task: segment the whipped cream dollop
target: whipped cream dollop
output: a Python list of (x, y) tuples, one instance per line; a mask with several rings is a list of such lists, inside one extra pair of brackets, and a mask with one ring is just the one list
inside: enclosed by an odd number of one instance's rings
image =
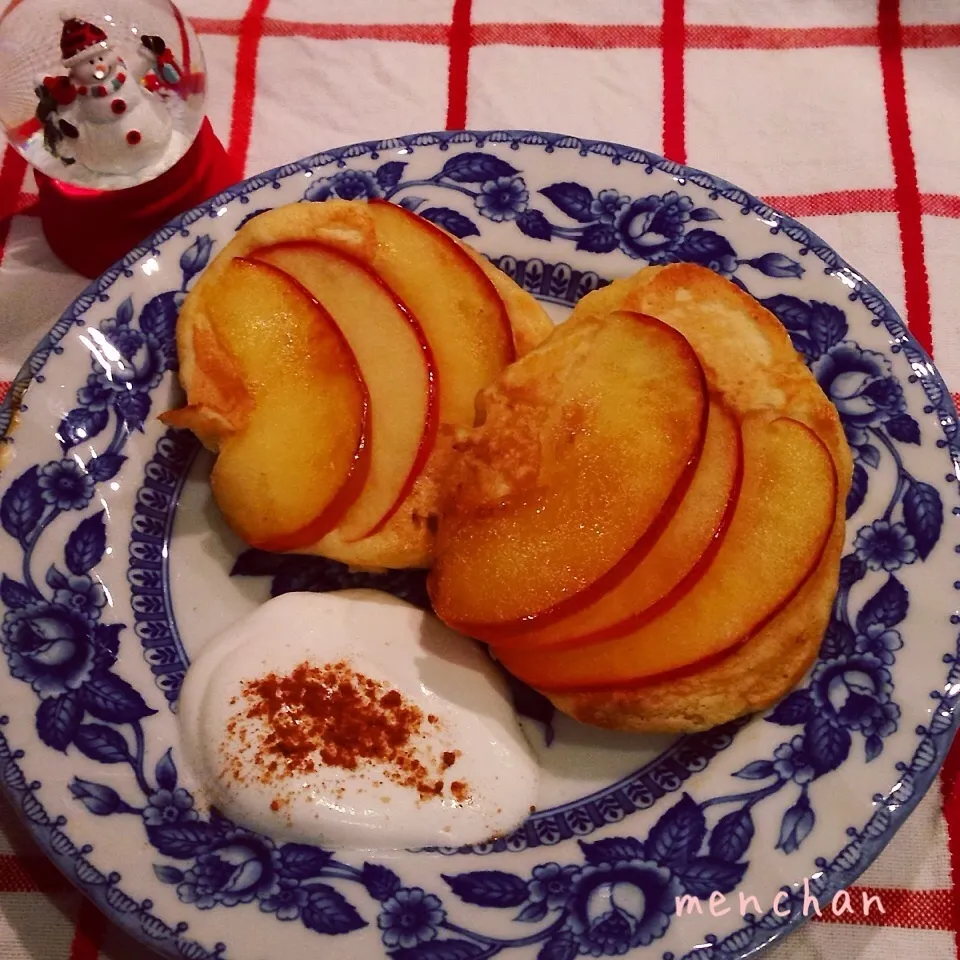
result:
[(464, 845), (484, 842), (515, 829), (529, 814), (537, 799), (538, 765), (518, 725), (505, 681), (482, 648), (412, 605), (374, 590), (354, 590), (331, 593), (290, 593), (271, 600), (209, 642), (190, 667), (180, 694), (179, 717), (186, 762), (200, 786), (198, 797), (238, 823), (278, 838), (366, 849)]

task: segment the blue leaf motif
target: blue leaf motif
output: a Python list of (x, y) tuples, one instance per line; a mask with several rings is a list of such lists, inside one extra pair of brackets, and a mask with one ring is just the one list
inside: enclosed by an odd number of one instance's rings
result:
[(287, 592), (316, 592), (360, 588), (371, 588), (390, 593), (423, 609), (429, 609), (424, 570), (400, 570), (387, 573), (374, 573), (352, 570), (344, 565), (317, 557), (291, 555), (275, 556), (256, 550), (248, 550), (241, 554), (231, 571), (231, 575), (260, 576), (272, 576), (271, 595), (278, 596)]
[(754, 825), (749, 806), (727, 814), (721, 818), (711, 832), (708, 845), (711, 857), (730, 863), (739, 860), (749, 847), (754, 835)]
[(914, 418), (905, 413), (893, 416), (884, 423), (890, 436), (901, 442), (920, 445), (921, 439), (920, 426)]
[(149, 413), (151, 405), (150, 394), (137, 392), (129, 392), (118, 397), (115, 406), (118, 415), (122, 417), (127, 428), (131, 432), (135, 430), (143, 431), (144, 423)]
[(576, 249), (596, 253), (606, 253), (615, 250), (619, 244), (619, 235), (613, 226), (602, 223), (597, 223), (584, 228), (576, 244)]
[(126, 762), (130, 760), (130, 755), (127, 743), (119, 732), (102, 724), (83, 724), (77, 729), (74, 741), (83, 754), (95, 761), (107, 764)]
[(7, 533), (22, 543), (27, 540), (39, 521), (43, 512), (43, 502), (40, 492), (37, 466), (33, 466), (12, 482), (0, 501), (0, 522)]
[(354, 907), (335, 889), (325, 884), (313, 884), (302, 888), (309, 892), (308, 902), (302, 907), (301, 920), (307, 928), (319, 933), (332, 935), (348, 933), (366, 926), (366, 922), (360, 916)]
[(129, 325), (133, 318), (133, 305), (132, 296), (129, 295), (118, 305), (115, 317), (117, 324), (125, 326)]
[(788, 331), (806, 333), (809, 329), (811, 321), (811, 308), (803, 301), (796, 297), (783, 294), (778, 294), (772, 297), (759, 300), (762, 306), (774, 313)]
[(426, 202), (425, 198), (414, 196), (407, 196), (400, 200), (399, 205), (401, 207), (412, 212), (416, 212), (421, 205)]
[(590, 843), (583, 841), (579, 841), (579, 845), (587, 862), (595, 864), (609, 862), (625, 861), (644, 858), (644, 847), (641, 841), (632, 837), (613, 837)]
[(909, 596), (906, 589), (892, 574), (886, 582), (864, 605), (856, 619), (856, 628), (858, 633), (866, 633), (868, 627), (874, 624), (881, 624), (886, 627), (894, 627), (906, 617), (909, 607)]
[(568, 216), (581, 223), (590, 223), (598, 219), (591, 211), (591, 206), (594, 200), (594, 195), (589, 189), (575, 182), (557, 182), (538, 191)]
[(296, 843), (287, 843), (279, 851), (282, 873), (291, 879), (302, 880), (314, 878), (321, 876), (324, 868), (332, 857), (332, 853), (317, 847)]
[(705, 207), (700, 207), (693, 209), (690, 213), (690, 219), (699, 222), (706, 222), (723, 219), (720, 215), (716, 213), (713, 209)]
[(505, 161), (496, 156), (479, 152), (467, 152), (455, 156), (446, 161), (439, 176), (445, 177), (459, 183), (482, 182), (516, 174), (518, 170)]
[(849, 587), (863, 579), (867, 570), (867, 566), (865, 562), (854, 554), (849, 554), (841, 558), (839, 582), (841, 587)]
[(379, 864), (364, 862), (362, 870), (361, 879), (364, 886), (372, 898), (379, 901), (384, 901), (394, 895), (401, 885), (401, 881), (395, 872)]
[(845, 338), (848, 330), (847, 320), (842, 310), (828, 303), (817, 301), (810, 301), (810, 323), (809, 328), (812, 339), (822, 354)]
[(184, 251), (180, 258), (179, 264), (183, 277), (183, 286), (186, 287), (192, 277), (204, 269), (208, 263), (213, 244), (212, 238), (208, 235), (202, 235), (197, 237), (193, 244)]
[(230, 572), (230, 576), (273, 576), (281, 572), (292, 560), (291, 556), (270, 553), (254, 549), (248, 549), (239, 554)]
[(517, 907), (527, 899), (527, 886), (524, 880), (513, 874), (501, 871), (475, 871), (452, 876), (441, 875), (456, 895), (465, 902), (484, 907)]
[(471, 236), (479, 236), (480, 232), (472, 220), (452, 209), (443, 207), (431, 207), (418, 214), (423, 218), (439, 226), (460, 239)]
[(848, 756), (851, 744), (851, 736), (847, 730), (834, 724), (828, 716), (817, 714), (805, 725), (805, 742), (814, 768), (818, 776), (835, 769), (844, 763)]
[(21, 609), (40, 598), (24, 585), (4, 574), (0, 583), (0, 598), (7, 607), (12, 610)]
[(881, 458), (879, 450), (870, 443), (859, 445), (856, 449), (861, 459), (869, 466), (875, 469), (879, 466)]
[(699, 857), (693, 859), (676, 873), (686, 892), (697, 897), (710, 897), (713, 891), (727, 893), (734, 889), (740, 881), (747, 867), (747, 863), (728, 862), (710, 857)]
[(572, 960), (579, 955), (578, 945), (569, 935), (562, 934), (547, 941), (537, 955), (537, 960)]
[(153, 715), (156, 711), (148, 707), (141, 694), (126, 681), (112, 673), (106, 672), (92, 677), (82, 688), (83, 704), (89, 713), (98, 719), (115, 723), (129, 723)]
[(120, 624), (98, 624), (94, 631), (94, 641), (100, 651), (115, 659), (119, 649), (119, 634), (124, 629), (124, 625)]
[(119, 794), (110, 787), (78, 778), (74, 778), (69, 787), (72, 796), (82, 802), (88, 811), (98, 816), (107, 816), (116, 813), (123, 805)]
[(100, 434), (109, 422), (109, 414), (107, 409), (92, 410), (85, 407), (79, 407), (70, 411), (64, 416), (59, 425), (56, 433), (64, 454), (79, 443), (90, 440)]
[(389, 955), (390, 960), (472, 960), (477, 957), (489, 955), (482, 946), (470, 941), (458, 940), (437, 940), (425, 942), (412, 947), (391, 951)]
[(870, 762), (880, 755), (883, 749), (883, 742), (881, 737), (876, 734), (872, 734), (866, 738), (864, 745), (865, 757), (866, 762)]
[(745, 261), (745, 263), (753, 267), (765, 275), (774, 278), (798, 278), (803, 275), (804, 269), (800, 263), (783, 254), (777, 253), (768, 253), (763, 256)]
[(127, 458), (122, 455), (114, 453), (104, 453), (90, 459), (86, 466), (87, 471), (97, 484), (112, 479), (119, 471)]
[(402, 176), (407, 163), (399, 161), (391, 161), (383, 164), (377, 168), (374, 175), (378, 185), (383, 191), (388, 191), (398, 184)]
[(778, 841), (775, 847), (789, 854), (796, 851), (812, 830), (815, 824), (815, 814), (804, 791), (799, 797), (796, 804), (789, 808), (783, 815)]
[(913, 481), (905, 494), (903, 504), (905, 524), (915, 540), (917, 552), (921, 559), (925, 560), (940, 538), (943, 519), (943, 507), (940, 495), (934, 487), (919, 481)]
[(683, 865), (697, 854), (706, 832), (706, 825), (704, 815), (694, 800), (685, 792), (681, 800), (663, 814), (650, 831), (645, 847), (648, 858), (652, 858), (663, 864), (671, 866)]
[(735, 259), (735, 251), (725, 237), (712, 231), (701, 228), (696, 228), (685, 235), (679, 246), (677, 252), (681, 259), (698, 263), (713, 268), (727, 258)]
[(155, 874), (160, 881), (167, 884), (177, 884), (183, 881), (184, 877), (183, 871), (170, 865), (154, 865), (153, 868)]
[(515, 917), (515, 921), (532, 923), (538, 922), (544, 918), (548, 911), (547, 901), (543, 900), (535, 903), (531, 903), (524, 907)]
[(758, 760), (748, 764), (732, 775), (742, 779), (755, 780), (765, 779), (775, 774), (775, 769), (772, 761), (764, 760)]
[(868, 485), (868, 476), (863, 466), (857, 462), (853, 468), (851, 484), (846, 501), (846, 519), (852, 517), (861, 506), (866, 496)]
[(45, 576), (45, 580), (50, 587), (56, 590), (68, 587), (68, 582), (66, 576), (57, 568), (55, 564), (51, 564)]
[(172, 755), (172, 748), (168, 748), (157, 763), (155, 770), (155, 777), (159, 788), (168, 790), (172, 790), (176, 787), (178, 780), (178, 773)]
[(540, 240), (551, 241), (553, 232), (551, 225), (543, 213), (534, 209), (528, 209), (519, 214), (516, 221), (519, 229), (524, 235)]
[[(855, 650), (855, 634), (851, 627), (841, 620), (832, 618), (826, 629), (820, 651), (820, 657), (828, 659), (832, 659), (850, 655)], [(810, 715), (796, 722), (806, 722)]]
[(70, 691), (57, 697), (43, 700), (38, 708), (36, 716), (36, 728), (40, 740), (49, 747), (64, 752), (77, 735), (83, 715), (83, 711), (76, 692)]
[(778, 703), (770, 715), (766, 718), (768, 722), (786, 726), (792, 726), (805, 723), (813, 714), (814, 706), (810, 693), (806, 690), (795, 690)]
[(106, 546), (106, 530), (103, 509), (97, 513), (84, 519), (68, 537), (65, 548), (65, 561), (68, 568), (72, 573), (78, 576), (86, 574), (102, 559)]
[(178, 308), (175, 291), (168, 291), (155, 296), (148, 301), (141, 312), (139, 321), (141, 330), (157, 339), (162, 346), (172, 346), (178, 312)]
[(211, 823), (200, 821), (192, 821), (174, 824), (168, 824), (147, 828), (148, 840), (161, 854), (178, 859), (189, 859), (209, 851), (221, 836), (219, 827)]

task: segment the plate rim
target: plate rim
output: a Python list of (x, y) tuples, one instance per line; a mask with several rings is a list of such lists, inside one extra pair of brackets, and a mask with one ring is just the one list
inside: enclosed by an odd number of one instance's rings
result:
[[(118, 279), (134, 275), (130, 268), (145, 256), (160, 254), (159, 246), (178, 233), (188, 237), (187, 227), (209, 215), (217, 207), (244, 197), (249, 193), (293, 175), (335, 162), (339, 168), (352, 159), (396, 149), (438, 148), (442, 153), (459, 144), (507, 144), (513, 149), (540, 147), (548, 153), (575, 149), (582, 159), (592, 154), (607, 157), (615, 166), (625, 162), (666, 173), (681, 184), (688, 181), (739, 205), (741, 214), (776, 219), (778, 228), (823, 263), (826, 275), (847, 271), (852, 301), (867, 293), (873, 305), (863, 304), (897, 340), (907, 360), (925, 366), (920, 382), (930, 404), (940, 416), (946, 449), (960, 477), (960, 437), (957, 430), (957, 409), (947, 385), (929, 354), (880, 290), (812, 230), (798, 220), (721, 177), (692, 166), (671, 161), (655, 153), (613, 141), (522, 129), (424, 131), (381, 140), (367, 140), (334, 147), (247, 177), (169, 221), (86, 286), (45, 333), (24, 361), (0, 406), (0, 450), (12, 441), (13, 416), (25, 393), (58, 344), (75, 323)], [(201, 944), (182, 936), (187, 925), (178, 923), (174, 929), (151, 913), (152, 900), (138, 904), (108, 882), (105, 894), (68, 870), (67, 859), (82, 861), (89, 870), (100, 873), (83, 859), (84, 849), (73, 846), (69, 857), (56, 849), (51, 838), (61, 824), (47, 816), (30, 783), (18, 792), (5, 782), (2, 790), (12, 802), (15, 792), (32, 798), (40, 816), (32, 819), (19, 803), (12, 804), (36, 843), (73, 885), (107, 914), (110, 920), (153, 949), (162, 946), (149, 938), (141, 926), (146, 919), (170, 932), (163, 951), (171, 947), (179, 954)], [(875, 861), (933, 784), (960, 727), (960, 712), (955, 697), (950, 709), (950, 724), (940, 731), (926, 734), (933, 741), (933, 757), (913, 775), (912, 794), (886, 814), (887, 822), (871, 834), (870, 828), (880, 809), (859, 830), (859, 850), (850, 864), (838, 865), (847, 847), (825, 866), (828, 880), (821, 897), (847, 887)], [(772, 929), (761, 929), (758, 921), (748, 922), (709, 947), (717, 955), (745, 960), (797, 928), (807, 917), (797, 912)], [(0, 759), (18, 770), (17, 757), (0, 728)], [(110, 901), (110, 891), (127, 901), (124, 909)], [(748, 938), (730, 950), (724, 946), (746, 934)], [(217, 957), (228, 947), (220, 942), (212, 950)], [(960, 678), (960, 655), (950, 670)], [(934, 397), (931, 385), (940, 392)]]

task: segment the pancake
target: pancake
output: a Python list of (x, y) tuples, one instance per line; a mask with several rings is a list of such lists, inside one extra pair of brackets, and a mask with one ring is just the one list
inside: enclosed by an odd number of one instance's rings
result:
[[(845, 504), (852, 471), (852, 458), (836, 411), (804, 363), (779, 320), (740, 288), (707, 269), (690, 263), (648, 268), (583, 297), (566, 323), (566, 334), (555, 335), (480, 394), (486, 420), (461, 441), (461, 453), (443, 510), (450, 513), (517, 492), (537, 482), (544, 406), (555, 391), (551, 384), (576, 362), (577, 330), (585, 333), (615, 311), (626, 310), (650, 315), (675, 328), (689, 341), (702, 364), (709, 388), (739, 419), (786, 416), (810, 426), (828, 449), (835, 465), (838, 483), (835, 513), (825, 549), (815, 569), (789, 603), (756, 635), (718, 660), (658, 680), (656, 676), (621, 688), (572, 692), (542, 691), (561, 711), (585, 723), (621, 730), (657, 732), (687, 732), (705, 729), (771, 705), (797, 683), (816, 657), (837, 589), (840, 559), (845, 535)], [(443, 512), (440, 521), (440, 560), (443, 552)], [(541, 656), (552, 656), (548, 645)]]
[[(185, 415), (182, 410), (169, 411), (160, 418), (172, 426), (188, 426), (206, 446), (215, 452), (224, 429), (237, 429), (249, 411), (249, 398), (241, 378), (217, 339), (208, 315), (208, 298), (214, 297), (227, 265), (235, 258), (247, 256), (259, 248), (290, 241), (317, 240), (347, 254), (376, 271), (377, 262), (391, 253), (378, 239), (376, 225), (365, 203), (334, 200), (321, 203), (295, 203), (259, 214), (243, 226), (198, 278), (181, 308), (176, 331), (180, 365), (180, 378), (191, 414)], [(455, 431), (466, 424), (440, 422), (434, 448), (408, 495), (386, 524), (372, 535), (348, 543), (335, 529), (316, 543), (298, 548), (296, 552), (320, 555), (363, 569), (428, 567), (432, 555), (439, 484), (449, 465)], [(545, 339), (554, 326), (537, 301), (477, 252), (461, 243), (498, 291), (509, 319), (516, 356), (521, 356)]]

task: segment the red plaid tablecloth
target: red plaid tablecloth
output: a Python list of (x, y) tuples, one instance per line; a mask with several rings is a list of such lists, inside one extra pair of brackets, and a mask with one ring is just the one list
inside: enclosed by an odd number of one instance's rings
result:
[[(952, 0), (530, 0), (187, 0), (181, 6), (200, 34), (210, 76), (207, 112), (229, 152), (250, 174), (337, 144), (440, 128), (534, 128), (631, 143), (721, 174), (802, 219), (883, 289), (954, 388), (960, 389), (960, 127), (960, 4)], [(811, 923), (768, 954), (773, 958), (875, 960), (907, 956), (952, 960), (960, 955), (960, 824), (960, 747), (956, 748), (938, 782), (858, 886), (881, 894), (886, 915)], [(12, 960), (148, 960), (152, 953), (119, 933), (46, 862), (0, 800), (0, 957)], [(33, 211), (35, 186), (23, 160), (7, 146), (0, 162), (0, 395), (35, 341), (85, 283), (51, 256)]]

